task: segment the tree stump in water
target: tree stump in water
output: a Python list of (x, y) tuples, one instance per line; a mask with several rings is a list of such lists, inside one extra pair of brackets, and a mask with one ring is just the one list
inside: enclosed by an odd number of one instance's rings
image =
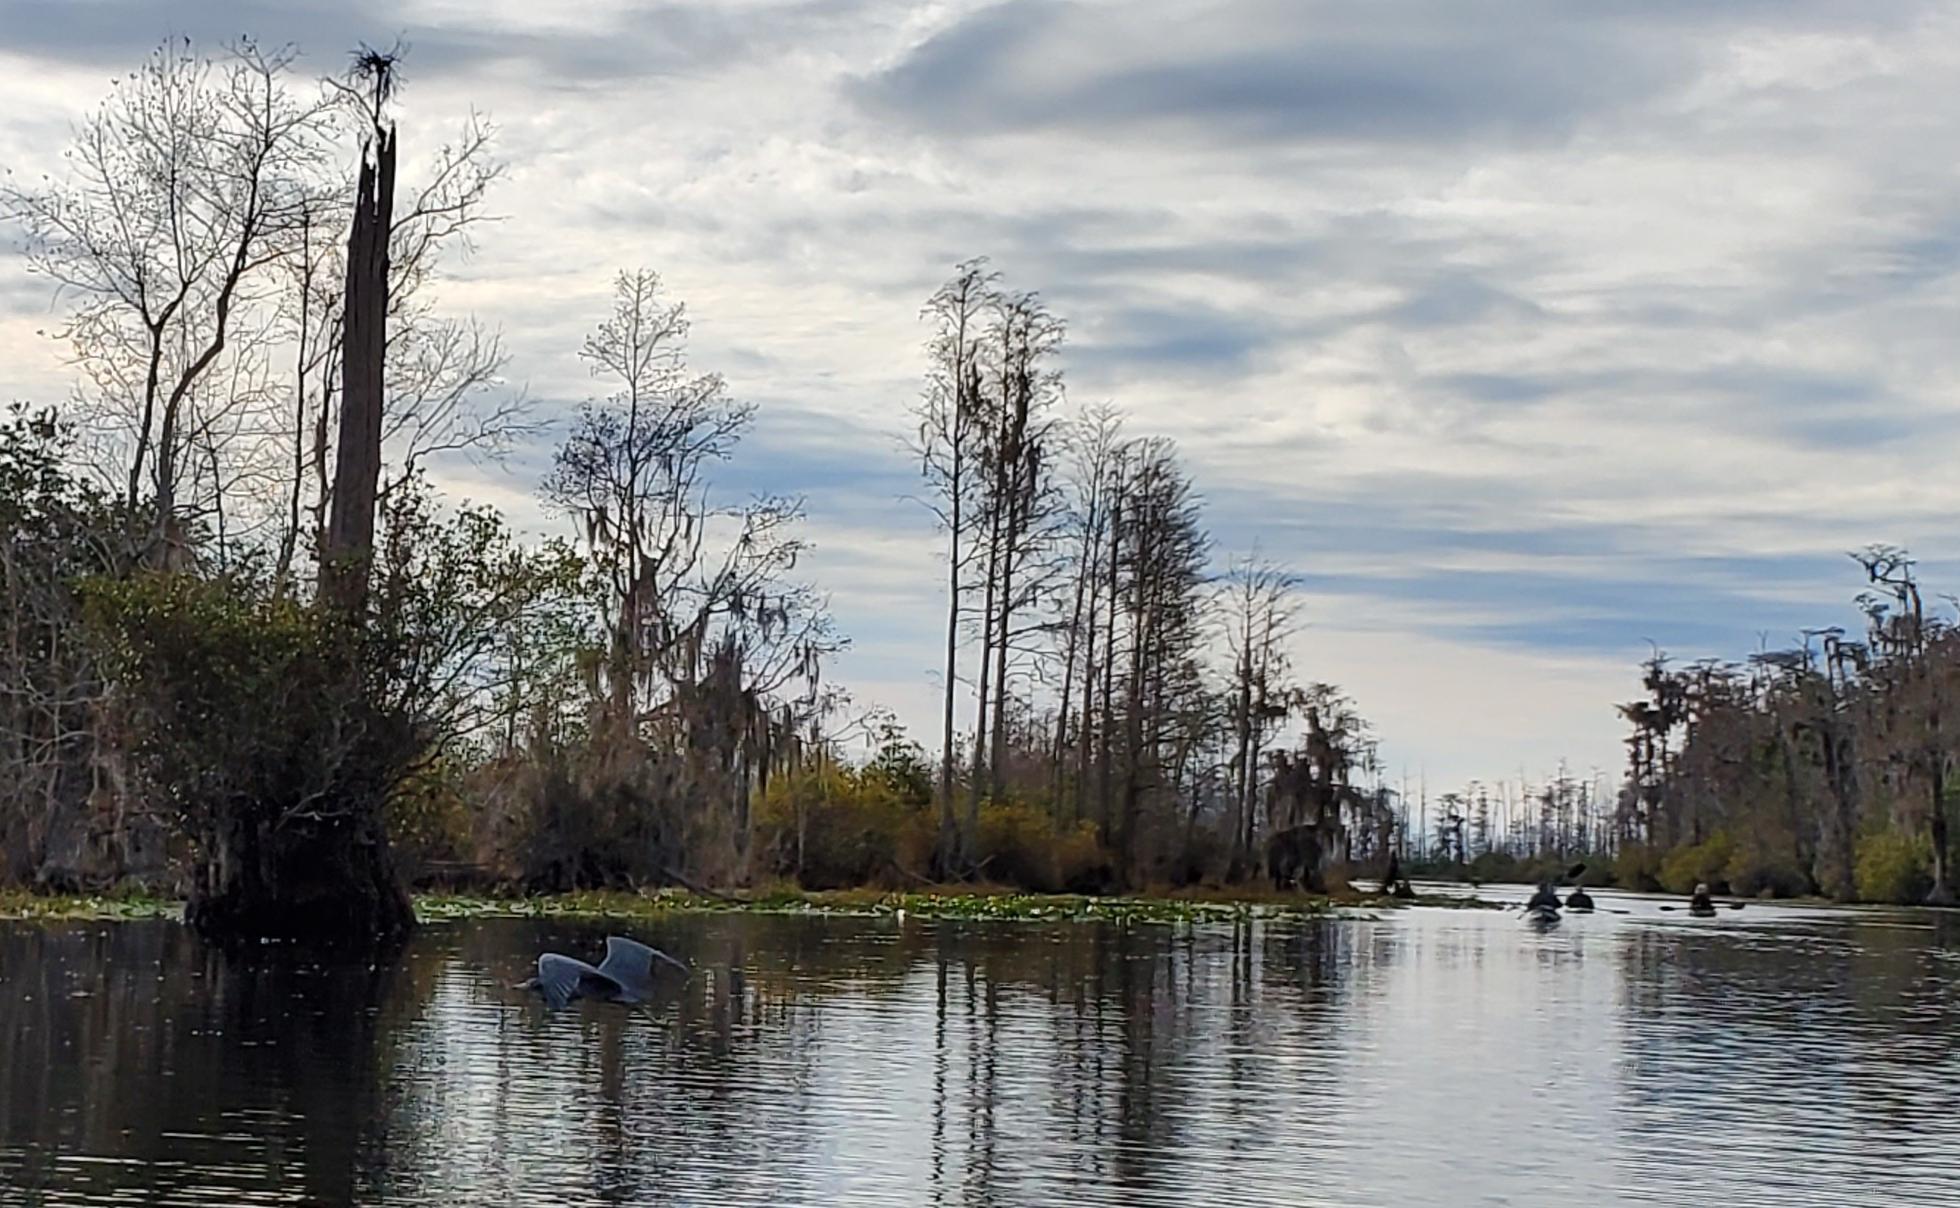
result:
[(405, 939), (415, 925), (412, 904), (396, 873), (378, 818), (358, 817), (299, 821), (278, 828), (244, 821), (229, 828), (215, 848), (200, 858), (185, 919), (203, 938), (221, 945), (273, 941), (336, 947), (389, 947)]
[(1328, 853), (1324, 848), (1317, 828), (1309, 824), (1280, 830), (1269, 837), (1267, 845), (1267, 868), (1276, 892), (1298, 887), (1310, 892), (1325, 892)]

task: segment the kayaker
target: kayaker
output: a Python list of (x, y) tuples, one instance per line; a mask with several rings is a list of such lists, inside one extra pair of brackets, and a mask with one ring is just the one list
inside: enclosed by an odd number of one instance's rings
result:
[(1545, 909), (1556, 911), (1560, 908), (1561, 902), (1552, 882), (1546, 879), (1540, 883), (1536, 892), (1527, 904), (1526, 909), (1530, 911)]
[(1594, 909), (1595, 904), (1592, 898), (1584, 891), (1583, 887), (1575, 887), (1567, 897), (1565, 904), (1569, 909), (1584, 911), (1589, 911)]
[(1709, 886), (1705, 882), (1697, 884), (1691, 897), (1689, 912), (1696, 915), (1711, 915), (1715, 913), (1715, 908)]

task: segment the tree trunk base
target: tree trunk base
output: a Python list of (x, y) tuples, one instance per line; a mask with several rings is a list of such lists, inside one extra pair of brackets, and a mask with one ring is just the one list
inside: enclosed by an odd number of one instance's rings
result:
[(237, 830), (201, 861), (185, 920), (202, 938), (221, 945), (284, 942), (313, 947), (387, 948), (403, 942), (415, 926), (412, 903), (393, 866), (385, 839), (371, 827), (315, 824), (265, 834)]

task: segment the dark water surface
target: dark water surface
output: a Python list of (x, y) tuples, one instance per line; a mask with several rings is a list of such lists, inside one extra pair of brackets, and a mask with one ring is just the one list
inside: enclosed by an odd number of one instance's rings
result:
[(588, 1004), (554, 1015), (510, 989), (543, 948), (597, 957), (607, 926), (495, 919), (425, 926), (397, 967), (317, 967), (271, 956), (248, 963), (207, 950), (174, 923), (0, 924), (0, 1204), (957, 1204), (961, 1205), (1960, 1204), (1960, 923), (1948, 915), (1756, 907), (1704, 921), (1601, 893), (1610, 910), (1539, 934), (1499, 911), (1415, 909), (1368, 921), (1200, 927), (998, 924), (718, 915), (657, 920), (629, 930), (696, 963), (696, 976), (638, 1009)]

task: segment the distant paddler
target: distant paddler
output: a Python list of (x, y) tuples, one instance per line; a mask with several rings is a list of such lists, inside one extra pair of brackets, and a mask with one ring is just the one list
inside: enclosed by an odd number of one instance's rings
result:
[(1536, 891), (1525, 907), (1525, 913), (1527, 920), (1537, 924), (1549, 926), (1558, 922), (1561, 903), (1553, 881), (1549, 878), (1540, 882)]
[(1566, 908), (1579, 912), (1591, 912), (1595, 906), (1593, 899), (1584, 891), (1581, 879), (1587, 871), (1586, 862), (1575, 863), (1568, 871), (1567, 880), (1573, 883), (1574, 887), (1565, 902)]
[(1696, 917), (1713, 917), (1716, 913), (1716, 908), (1713, 902), (1710, 888), (1706, 882), (1696, 884), (1687, 912)]

